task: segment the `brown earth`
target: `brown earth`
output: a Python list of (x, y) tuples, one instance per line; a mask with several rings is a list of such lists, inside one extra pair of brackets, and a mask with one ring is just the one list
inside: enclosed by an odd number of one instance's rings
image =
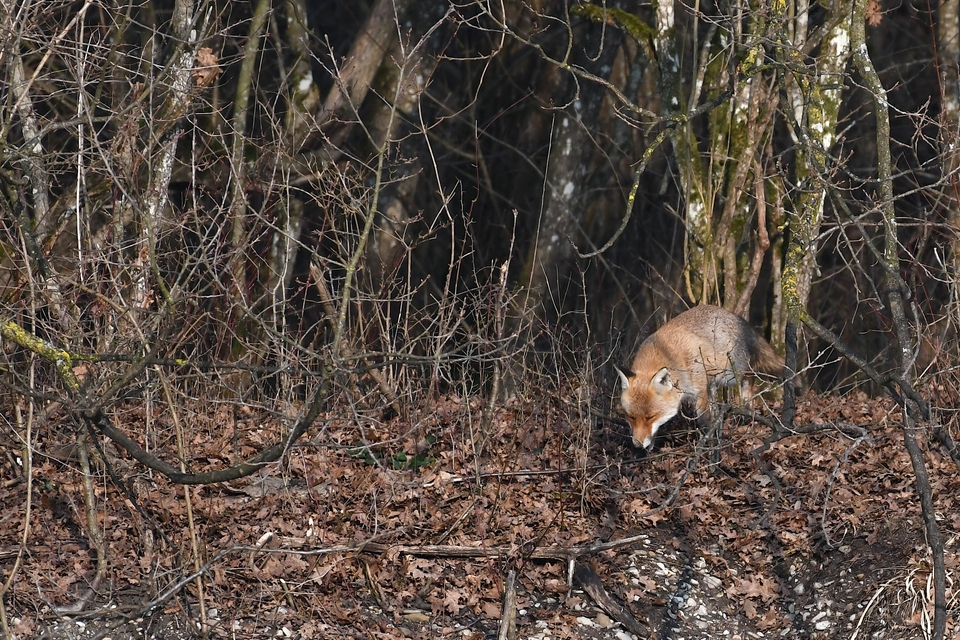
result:
[[(104, 531), (109, 571), (81, 615), (57, 614), (84, 594), (94, 573), (94, 556), (87, 541), (81, 480), (67, 419), (51, 415), (35, 447), (29, 539), (3, 605), (14, 638), (188, 638), (203, 624), (210, 638), (497, 638), (505, 575), (517, 570), (517, 638), (634, 638), (569, 580), (566, 561), (537, 558), (536, 548), (583, 546), (643, 535), (632, 543), (579, 558), (596, 572), (608, 593), (644, 623), (643, 638), (920, 638), (932, 612), (928, 555), (911, 465), (904, 450), (896, 408), (888, 401), (853, 395), (802, 399), (797, 424), (812, 431), (772, 441), (767, 451), (758, 450), (770, 430), (758, 422), (729, 418), (719, 466), (697, 438), (676, 426), (650, 456), (631, 448), (618, 420), (597, 418), (584, 403), (512, 404), (495, 411), (485, 426), (483, 402), (445, 396), (406, 418), (326, 417), (280, 464), (234, 484), (191, 488), (192, 530), (185, 492), (106, 445), (105, 459), (126, 488), (121, 492), (97, 457), (98, 516)], [(193, 470), (218, 468), (249, 456), (277, 437), (283, 427), (272, 414), (204, 407), (187, 409)], [(2, 434), (3, 482), (0, 486), (0, 562), (4, 580), (11, 575), (24, 525), (27, 493), (19, 447), (9, 429)], [(922, 433), (951, 582), (960, 580), (960, 477), (956, 464)], [(142, 407), (114, 416), (130, 434), (154, 433), (153, 443), (161, 453), (175, 448), (169, 416), (152, 416), (148, 426)], [(949, 638), (960, 638), (960, 593), (955, 585), (949, 593)], [(503, 550), (498, 557), (453, 557), (482, 551)], [(202, 579), (183, 580), (201, 566)]]

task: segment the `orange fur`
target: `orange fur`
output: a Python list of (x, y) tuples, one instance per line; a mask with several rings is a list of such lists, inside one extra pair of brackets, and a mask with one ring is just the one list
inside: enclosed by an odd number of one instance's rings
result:
[(642, 343), (633, 361), (629, 375), (619, 371), (622, 385), (621, 403), (631, 426), (634, 445), (649, 448), (658, 429), (676, 415), (684, 404), (695, 408), (698, 421), (710, 418), (710, 401), (718, 388), (740, 386), (743, 400), (747, 402), (752, 396), (752, 387), (758, 373), (784, 378), (784, 363), (769, 344), (743, 318), (718, 307), (705, 305), (692, 308), (672, 319)]

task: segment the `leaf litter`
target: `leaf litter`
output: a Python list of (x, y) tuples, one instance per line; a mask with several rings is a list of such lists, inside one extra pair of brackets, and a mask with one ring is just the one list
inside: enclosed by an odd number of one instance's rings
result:
[[(534, 548), (579, 546), (643, 534), (644, 540), (584, 557), (611, 595), (650, 627), (650, 638), (780, 637), (797, 638), (867, 637), (881, 629), (885, 638), (919, 638), (929, 598), (930, 561), (911, 469), (891, 402), (854, 393), (841, 397), (804, 397), (798, 408), (798, 425), (823, 424), (823, 430), (776, 440), (760, 455), (761, 469), (752, 455), (770, 433), (762, 424), (739, 418), (728, 418), (720, 466), (712, 465), (697, 437), (678, 424), (650, 456), (632, 448), (621, 424), (587, 417), (559, 400), (501, 406), (483, 431), (483, 402), (448, 395), (408, 417), (382, 421), (322, 415), (323, 435), (302, 442), (259, 475), (224, 485), (191, 488), (189, 497), (202, 561), (209, 564), (201, 582), (209, 637), (392, 638), (484, 638), (497, 635), (507, 570), (517, 570), (518, 638), (631, 638), (569, 580), (563, 560), (532, 558)], [(98, 512), (109, 552), (110, 579), (97, 595), (85, 628), (94, 629), (138, 609), (195, 569), (184, 491), (108, 446), (104, 449), (142, 511), (104, 475), (98, 484)], [(86, 538), (77, 461), (45, 453), (70, 441), (67, 429), (38, 442), (30, 539), (5, 604), (15, 638), (79, 623), (58, 621), (54, 607), (74, 602), (92, 576), (95, 557)], [(283, 427), (274, 416), (244, 411), (233, 429), (223, 429), (224, 413), (195, 406), (191, 443), (194, 470), (237, 462), (273, 440)], [(957, 633), (960, 473), (930, 438), (924, 443), (947, 555), (951, 633)], [(200, 614), (197, 583), (190, 580), (146, 617), (156, 637), (189, 637)], [(22, 531), (25, 482), (0, 484), (0, 565), (9, 573)], [(476, 551), (475, 557), (416, 552), (432, 545)], [(129, 434), (143, 433), (142, 413), (131, 407), (124, 416)], [(858, 442), (837, 425), (861, 426), (869, 437)]]

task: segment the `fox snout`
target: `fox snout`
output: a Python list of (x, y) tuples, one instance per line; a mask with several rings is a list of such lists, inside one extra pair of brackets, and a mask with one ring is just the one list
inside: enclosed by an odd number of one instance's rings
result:
[(651, 447), (653, 438), (652, 430), (642, 425), (638, 427), (632, 425), (632, 442), (635, 447), (640, 448), (648, 449)]
[(634, 446), (638, 448), (651, 449), (654, 437), (660, 426), (664, 424), (676, 415), (677, 411), (667, 411), (669, 412), (656, 416), (642, 416), (635, 419), (628, 416), (632, 431), (632, 441)]

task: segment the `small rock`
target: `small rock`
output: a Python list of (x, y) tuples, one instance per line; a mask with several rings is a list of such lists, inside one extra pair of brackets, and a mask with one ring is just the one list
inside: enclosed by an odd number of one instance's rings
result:
[(429, 617), (423, 613), (418, 611), (410, 611), (412, 612), (405, 613), (403, 617), (409, 622), (420, 623), (424, 623), (429, 622)]
[(590, 627), (596, 627), (599, 625), (589, 618), (582, 616), (580, 616), (575, 619), (581, 626)]
[(706, 575), (703, 579), (705, 586), (708, 588), (714, 589), (720, 587), (722, 584), (722, 580), (712, 575)]

